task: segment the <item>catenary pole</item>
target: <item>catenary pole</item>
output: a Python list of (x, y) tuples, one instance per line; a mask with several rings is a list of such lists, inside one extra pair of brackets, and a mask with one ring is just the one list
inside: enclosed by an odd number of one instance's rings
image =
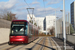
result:
[(55, 10), (55, 37), (57, 37), (57, 32), (56, 21), (56, 8)]
[(68, 16), (69, 26), (69, 35), (70, 33), (70, 14), (68, 12)]
[(63, 0), (63, 33), (64, 45), (64, 50), (66, 50), (66, 37), (65, 26), (65, 0)]

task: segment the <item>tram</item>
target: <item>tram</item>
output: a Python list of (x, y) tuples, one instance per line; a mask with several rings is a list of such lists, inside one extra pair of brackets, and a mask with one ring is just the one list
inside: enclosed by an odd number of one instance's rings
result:
[(14, 44), (24, 44), (29, 43), (34, 40), (38, 38), (38, 30), (37, 26), (34, 25), (30, 23), (26, 20), (13, 20), (11, 24), (11, 26), (9, 38), (9, 45)]

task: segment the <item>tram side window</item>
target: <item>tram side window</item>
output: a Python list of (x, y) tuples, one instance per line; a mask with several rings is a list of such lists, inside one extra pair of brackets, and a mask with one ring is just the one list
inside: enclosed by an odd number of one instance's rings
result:
[(35, 36), (34, 31), (34, 27), (33, 29), (33, 33)]
[(37, 35), (37, 30), (35, 34)]
[(33, 34), (32, 33), (32, 27), (33, 26), (29, 25), (29, 37), (31, 38)]
[(36, 28), (35, 30), (35, 36), (36, 34)]
[(35, 27), (34, 29), (34, 36), (35, 34)]
[(26, 25), (25, 30), (25, 34), (27, 37), (28, 29), (28, 25)]
[(29, 35), (29, 25), (28, 23), (27, 31), (27, 35)]

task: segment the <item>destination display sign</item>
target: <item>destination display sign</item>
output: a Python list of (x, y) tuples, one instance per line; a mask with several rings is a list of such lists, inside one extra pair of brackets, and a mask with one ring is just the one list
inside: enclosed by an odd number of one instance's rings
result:
[(13, 24), (24, 24), (24, 22), (13, 22)]

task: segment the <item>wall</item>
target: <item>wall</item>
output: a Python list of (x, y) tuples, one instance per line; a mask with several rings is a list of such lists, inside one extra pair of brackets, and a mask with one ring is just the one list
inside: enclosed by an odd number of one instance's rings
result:
[(3, 43), (8, 42), (9, 41), (9, 37), (10, 29), (6, 28), (0, 28), (0, 44)]
[(11, 22), (6, 20), (0, 19), (0, 28), (10, 28)]

